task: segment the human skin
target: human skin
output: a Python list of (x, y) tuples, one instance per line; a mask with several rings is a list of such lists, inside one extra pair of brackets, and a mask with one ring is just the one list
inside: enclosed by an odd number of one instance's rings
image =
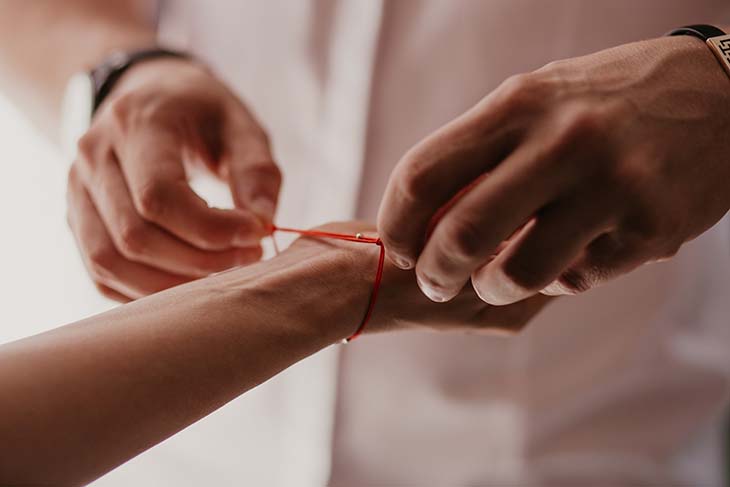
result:
[(496, 305), (510, 304), (540, 292), (551, 295), (579, 293), (624, 274), (641, 265), (673, 256), (683, 244), (715, 225), (730, 208), (730, 79), (706, 45), (696, 38), (681, 36), (636, 42), (582, 57), (552, 63), (534, 72), (511, 77), (477, 105), (412, 148), (398, 164), (391, 177), (379, 212), (378, 227), (391, 260), (402, 268), (415, 268), (421, 290), (434, 301), (449, 301), (469, 280), (483, 301)]
[[(107, 295), (122, 301), (136, 298), (237, 265), (254, 262), (261, 257), (260, 239), (264, 237), (275, 213), (281, 178), (270, 148), (268, 136), (246, 105), (211, 72), (197, 61), (161, 58), (140, 62), (125, 72), (95, 114), (90, 130), (81, 138), (69, 180), (68, 217), (85, 264), (98, 288)], [(155, 26), (150, 22), (152, 1), (130, 0), (115, 2), (72, 0), (61, 2), (26, 2), (18, 0), (0, 0), (0, 81), (23, 110), (50, 135), (54, 135), (59, 124), (60, 103), (66, 82), (74, 72), (87, 70), (103, 61), (113, 50), (131, 50), (156, 46)], [(234, 209), (211, 208), (187, 184), (193, 172), (205, 171), (229, 185)], [(95, 234), (83, 231), (94, 226)]]
[[(269, 149), (267, 137), (243, 104), (205, 68), (189, 61), (162, 59), (138, 64), (126, 73), (96, 114), (91, 128), (80, 140), (77, 158), (70, 171), (68, 186), (68, 219), (89, 272), (100, 288), (134, 299), (210, 273), (258, 260), (261, 256), (259, 240), (265, 236), (273, 219), (281, 178)], [(207, 170), (229, 183), (237, 208), (230, 210), (212, 208), (189, 187), (188, 180), (195, 168)], [(90, 226), (97, 228), (93, 233), (83, 231)]]
[[(379, 251), (374, 246), (327, 240), (304, 238), (270, 261), (232, 270), (160, 293), (85, 320), (0, 347), (0, 438), (0, 485), (83, 485), (156, 444), (301, 359), (354, 333), (368, 304)], [(410, 273), (387, 264), (373, 316), (365, 330), (366, 334), (419, 328), (445, 331), (516, 332), (552, 298), (541, 296), (510, 306), (497, 308), (483, 303), (469, 287), (447, 305), (433, 304), (420, 293)], [(351, 223), (327, 227), (331, 231), (353, 232), (364, 229), (363, 224)]]

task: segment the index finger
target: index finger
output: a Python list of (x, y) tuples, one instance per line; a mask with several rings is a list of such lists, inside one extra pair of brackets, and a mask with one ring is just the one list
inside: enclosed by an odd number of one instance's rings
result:
[(236, 207), (252, 211), (265, 222), (269, 224), (273, 223), (279, 193), (281, 185), (281, 173), (274, 161), (266, 134), (260, 128), (242, 127), (238, 126), (234, 129), (228, 130), (226, 153), (223, 158), (223, 166), (227, 171), (232, 194)]
[(184, 144), (180, 134), (171, 131), (147, 129), (133, 133), (122, 144), (116, 143), (115, 147), (122, 171), (127, 182), (136, 209), (145, 220), (155, 223), (193, 245), (206, 250), (223, 250), (234, 246), (243, 247), (255, 244), (266, 234), (266, 230), (258, 218), (251, 213), (240, 209), (225, 210), (211, 207), (190, 188), (182, 162)]
[(518, 137), (517, 130), (500, 123), (498, 114), (477, 119), (476, 108), (448, 124), (418, 144), (400, 160), (389, 180), (378, 214), (378, 230), (393, 263), (399, 267), (408, 269), (413, 267), (424, 244), (430, 221), (465, 188), (499, 162), (514, 146)]

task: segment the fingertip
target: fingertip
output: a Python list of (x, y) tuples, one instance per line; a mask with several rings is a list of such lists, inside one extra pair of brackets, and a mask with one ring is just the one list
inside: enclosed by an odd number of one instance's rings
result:
[(544, 288), (540, 293), (547, 296), (559, 296), (573, 294), (563, 285), (557, 280), (556, 280)]
[(276, 213), (278, 197), (281, 184), (281, 172), (272, 160), (265, 163), (242, 163), (235, 166), (230, 184), (233, 198), (237, 208), (251, 212), (267, 223), (273, 222)]
[(415, 266), (414, 260), (404, 256), (391, 252), (386, 254), (391, 262), (397, 267), (402, 270), (412, 270)]
[(389, 261), (398, 268), (404, 270), (411, 270), (415, 268), (418, 255), (418, 250), (411, 247), (406, 238), (392, 226), (388, 219), (384, 217), (381, 211), (378, 216), (377, 229), (386, 251), (386, 255)]
[(257, 214), (247, 210), (238, 209), (228, 210), (236, 215), (238, 222), (234, 230), (231, 243), (233, 247), (242, 248), (251, 248), (259, 246), (260, 240), (265, 237), (271, 234), (273, 225), (269, 222), (265, 221)]
[(444, 288), (434, 281), (433, 279), (423, 275), (417, 274), (416, 279), (419, 287), (425, 296), (429, 298), (432, 301), (438, 303), (443, 303), (449, 301), (455, 297), (458, 291), (448, 290)]
[(241, 226), (234, 234), (232, 244), (235, 247), (242, 248), (246, 248), (251, 247), (258, 244), (258, 243), (263, 236), (265, 236), (265, 233), (256, 231), (252, 231), (251, 226)]
[(495, 306), (503, 306), (515, 303), (529, 297), (531, 293), (520, 286), (511, 279), (499, 268), (491, 268), (488, 266), (474, 272), (471, 277), (472, 285), (476, 294), (480, 299), (488, 304)]
[(264, 222), (265, 226), (271, 224), (274, 220), (276, 209), (276, 202), (271, 198), (263, 196), (260, 196), (253, 199), (248, 206), (250, 210)]
[(407, 245), (402, 244), (398, 239), (394, 239), (389, 231), (380, 227), (379, 228), (378, 232), (385, 249), (387, 258), (394, 265), (400, 269), (405, 270), (412, 270), (416, 267), (417, 254), (410, 250)]

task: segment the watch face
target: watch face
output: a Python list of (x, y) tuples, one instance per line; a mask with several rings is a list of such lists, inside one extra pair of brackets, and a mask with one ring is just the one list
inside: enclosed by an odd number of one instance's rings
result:
[(76, 157), (78, 141), (90, 127), (93, 109), (94, 91), (94, 85), (91, 76), (86, 73), (78, 73), (69, 80), (63, 101), (61, 127), (61, 139), (64, 155), (70, 162)]

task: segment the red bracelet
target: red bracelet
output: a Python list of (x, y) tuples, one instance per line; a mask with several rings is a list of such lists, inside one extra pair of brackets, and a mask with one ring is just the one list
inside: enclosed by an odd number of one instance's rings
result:
[(378, 265), (368, 305), (363, 319), (358, 327), (352, 335), (342, 341), (347, 344), (361, 335), (372, 315), (375, 305), (383, 274), (385, 251), (384, 246), (380, 238), (374, 237), (367, 237), (358, 232), (356, 235), (343, 234), (313, 230), (303, 230), (272, 225), (271, 230), (272, 243), (277, 254), (280, 252), (273, 234), (277, 231), (293, 233), (305, 236), (328, 238), (352, 242), (374, 244), (380, 247)]

